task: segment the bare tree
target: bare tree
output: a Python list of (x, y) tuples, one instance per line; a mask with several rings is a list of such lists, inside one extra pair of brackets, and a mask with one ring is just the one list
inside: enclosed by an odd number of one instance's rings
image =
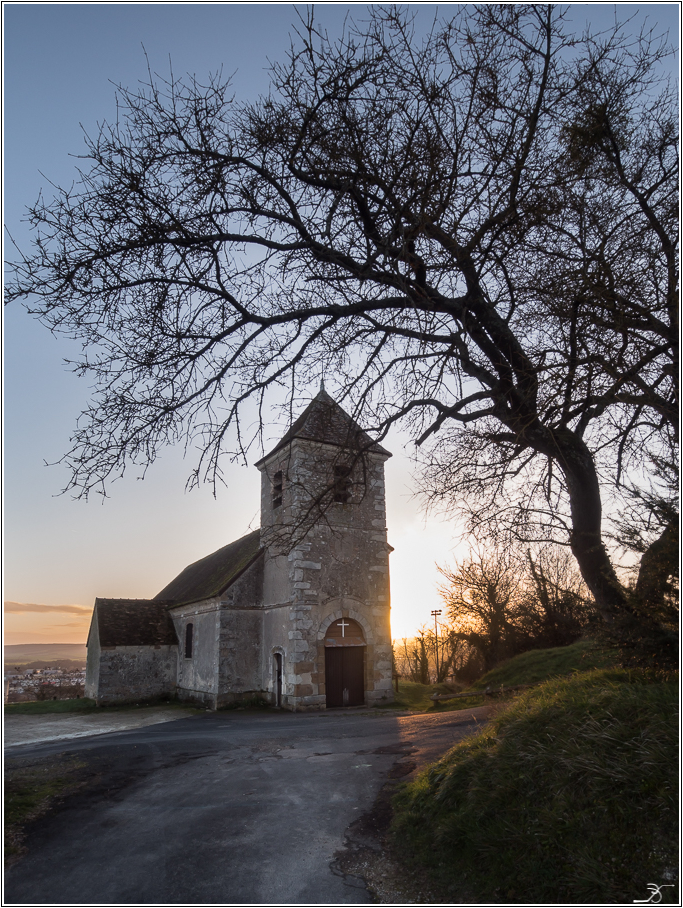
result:
[(426, 485), (432, 496), (469, 500), (475, 520), (540, 519), (544, 534), (569, 544), (605, 620), (630, 607), (629, 592), (618, 579), (603, 538), (602, 497), (605, 482), (616, 488), (626, 473), (677, 435), (677, 141), (674, 96), (657, 82), (665, 49), (649, 34), (629, 41), (618, 28), (600, 37), (565, 35), (561, 11), (549, 5), (467, 6), (418, 41), (407, 12), (377, 7), (334, 42), (316, 29), (312, 14), (302, 23), (287, 60), (273, 68), (271, 93), (255, 104), (239, 105), (221, 80), (150, 80), (138, 91), (119, 89), (119, 116), (88, 141), (79, 183), (30, 209), (36, 245), (16, 263), (8, 299), (27, 298), (31, 310), (53, 330), (82, 340), (83, 354), (75, 369), (95, 382), (93, 400), (78, 425), (66, 462), (72, 467), (71, 490), (84, 496), (133, 463), (148, 464), (167, 443), (197, 444), (202, 452), (193, 479), (220, 477), (221, 457), (242, 454), (253, 439), (240, 418), (250, 398), (262, 410), (270, 388), (304, 389), (323, 367), (337, 376), (343, 402), (382, 436), (398, 419), (407, 423), (436, 466)]
[(394, 654), (399, 675), (415, 682), (429, 684), (432, 678), (435, 684), (443, 683), (449, 678), (469, 667), (466, 673), (468, 680), (481, 674), (476, 651), (457, 631), (454, 626), (441, 624), (439, 628), (438, 639), (434, 630), (424, 625), (418, 631), (415, 637), (402, 639), (400, 648)]
[(470, 678), (481, 674), (478, 665), (477, 652), (467, 641), (462, 639), (453, 625), (449, 624), (439, 626), (439, 633), (438, 640), (435, 634), (431, 632), (435, 655), (438, 646), (438, 669), (436, 657), (434, 661), (435, 665), (434, 675), (437, 684), (445, 682), (451, 677)]
[(568, 552), (558, 547), (545, 547), (535, 552), (527, 551), (525, 559), (503, 546), (473, 553), (472, 557), (453, 569), (439, 568), (444, 580), (441, 590), (450, 623), (447, 634), (453, 641), (460, 641), (477, 650), (483, 658), (485, 670), (489, 670), (505, 659), (531, 649), (569, 645), (583, 636), (594, 613), (594, 606)]
[(483, 658), (486, 672), (517, 651), (524, 611), (523, 602), (523, 579), (517, 566), (503, 549), (485, 554), (480, 553), (454, 569), (438, 568), (445, 580), (441, 590), (449, 620), (454, 626), (454, 636), (478, 650)]
[(583, 582), (566, 550), (547, 547), (535, 553), (527, 551), (527, 580), (522, 602), (523, 617), (521, 623), (528, 644), (537, 647), (555, 647), (571, 644), (584, 635), (594, 614), (594, 605)]
[(430, 680), (429, 652), (427, 647), (426, 632), (424, 628), (419, 628), (416, 637), (409, 640), (405, 637), (402, 642), (403, 646), (402, 657), (402, 674), (408, 677), (411, 681), (423, 684), (429, 684)]

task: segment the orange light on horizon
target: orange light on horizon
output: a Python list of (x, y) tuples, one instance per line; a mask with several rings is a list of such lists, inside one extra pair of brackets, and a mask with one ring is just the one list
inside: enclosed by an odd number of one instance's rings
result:
[(61, 643), (82, 644), (86, 642), (92, 614), (92, 608), (73, 604), (52, 605), (39, 603), (22, 603), (8, 601), (4, 602), (4, 644), (8, 645)]

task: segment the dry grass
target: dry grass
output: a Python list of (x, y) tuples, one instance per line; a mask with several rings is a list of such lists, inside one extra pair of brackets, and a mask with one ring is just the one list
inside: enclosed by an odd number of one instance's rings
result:
[(43, 760), (33, 762), (5, 760), (4, 810), (5, 820), (4, 854), (6, 863), (11, 863), (25, 853), (26, 826), (47, 813), (57, 801), (83, 784), (78, 772), (86, 765), (74, 757), (56, 755), (47, 762)]
[[(463, 886), (472, 901), (540, 902), (628, 902), (648, 896), (647, 883), (677, 883), (677, 770), (678, 762), (677, 683), (648, 683), (648, 678), (616, 670), (600, 670), (546, 683), (526, 693), (502, 712), (483, 733), (462, 743), (405, 787), (396, 800), (392, 843), (405, 862), (424, 866), (446, 899), (463, 895)], [(663, 903), (677, 902), (677, 888), (662, 889)]]

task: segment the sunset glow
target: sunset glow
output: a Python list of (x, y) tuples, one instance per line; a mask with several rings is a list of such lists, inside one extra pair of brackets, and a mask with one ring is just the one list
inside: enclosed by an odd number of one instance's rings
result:
[[(107, 488), (107, 497), (92, 496), (88, 502), (59, 494), (71, 479), (59, 461), (68, 449), (79, 414), (88, 406), (88, 386), (65, 364), (78, 350), (77, 344), (52, 334), (19, 305), (11, 305), (4, 313), (5, 361), (5, 496), (4, 615), (5, 643), (85, 643), (95, 597), (152, 598), (185, 567), (259, 526), (259, 475), (253, 464), (273, 440), (282, 437), (290, 421), (277, 405), (265, 414), (264, 438), (249, 450), (249, 464), (225, 457), (223, 486), (185, 491), (187, 479), (201, 452), (171, 447), (160, 452), (155, 463), (131, 466)], [(176, 74), (194, 73), (200, 82), (213, 72), (234, 73), (233, 85), (237, 101), (254, 100), (269, 89), (269, 62), (284, 58), (297, 12), (292, 4), (271, 4), (261, 11), (256, 4), (6, 4), (4, 11), (4, 213), (7, 226), (20, 251), (31, 246), (25, 211), (43, 193), (51, 195), (49, 181), (67, 187), (77, 178), (77, 157), (83, 150), (83, 133), (97, 133), (97, 124), (117, 118), (115, 84), (134, 87), (148, 78), (148, 67), (164, 80), (171, 64)], [(457, 520), (425, 515), (414, 491), (411, 437), (396, 429), (382, 442), (393, 454), (386, 467), (387, 520), (390, 557), (393, 638), (411, 636), (440, 606), (438, 565), (453, 565), (468, 554), (467, 538)], [(641, 16), (637, 6), (577, 5), (566, 8), (579, 32), (589, 18), (595, 28), (607, 26), (615, 19)], [(361, 21), (366, 8), (324, 3), (315, 9), (322, 28), (338, 34), (349, 11)], [(663, 30), (678, 28), (678, 4), (647, 4), (642, 11)], [(438, 7), (416, 5), (416, 22), (429, 24)], [(319, 389), (314, 385), (293, 402), (296, 416)], [(335, 395), (334, 376), (330, 376), (328, 391)], [(257, 413), (249, 430), (258, 434)], [(7, 243), (8, 259), (18, 255)]]

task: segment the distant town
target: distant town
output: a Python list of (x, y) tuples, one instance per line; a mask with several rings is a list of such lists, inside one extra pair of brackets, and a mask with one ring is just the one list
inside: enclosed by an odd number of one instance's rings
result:
[(84, 696), (86, 666), (78, 662), (71, 664), (72, 660), (61, 660), (52, 664), (37, 661), (28, 665), (4, 666), (4, 703), (12, 703), (43, 700), (77, 699)]

